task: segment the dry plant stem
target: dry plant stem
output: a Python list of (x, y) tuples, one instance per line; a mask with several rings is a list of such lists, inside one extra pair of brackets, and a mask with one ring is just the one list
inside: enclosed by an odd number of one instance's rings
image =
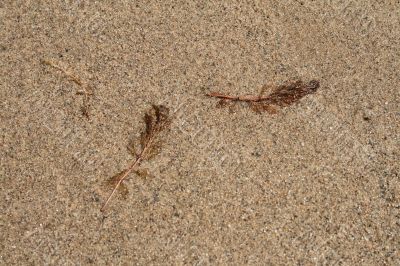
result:
[(83, 115), (89, 118), (89, 111), (88, 113), (89, 105), (89, 100), (91, 95), (92, 97), (93, 93), (93, 92), (92, 88), (78, 77), (66, 69), (51, 61), (47, 60), (42, 60), (42, 63), (46, 65), (50, 66), (64, 73), (64, 75), (76, 84), (80, 86), (83, 90), (76, 93), (84, 96), (83, 103), (82, 111)]

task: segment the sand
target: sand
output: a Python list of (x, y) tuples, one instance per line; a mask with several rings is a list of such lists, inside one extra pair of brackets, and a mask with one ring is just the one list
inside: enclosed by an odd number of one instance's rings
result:
[[(400, 265), (400, 197), (399, 162), (400, 5), (398, 1), (294, 1), (212, 1), (98, 1), (1, 1), (0, 6), (1, 174), (0, 209), (0, 265), (81, 265), (182, 264), (201, 265), (219, 264), (242, 265)], [(142, 117), (152, 104), (165, 104), (174, 112), (173, 122), (158, 156), (142, 165), (152, 175), (145, 179), (132, 174), (126, 182), (129, 192), (127, 198), (114, 197), (104, 214), (99, 210), (111, 190), (103, 185), (106, 180), (126, 167), (132, 158), (126, 148), (130, 139), (137, 138), (144, 127)], [(234, 94), (256, 94), (264, 84), (281, 84), (288, 79), (319, 80), (321, 85), (318, 91), (275, 115), (254, 113), (245, 104), (236, 104), (232, 110), (215, 108), (216, 100), (203, 95), (211, 90)], [(74, 73), (93, 88), (89, 120), (81, 115), (82, 96), (75, 93), (82, 89), (56, 69), (43, 64), (40, 60), (50, 60)]]

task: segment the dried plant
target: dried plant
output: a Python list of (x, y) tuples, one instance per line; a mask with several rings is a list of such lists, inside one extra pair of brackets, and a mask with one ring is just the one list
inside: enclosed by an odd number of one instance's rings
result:
[(145, 129), (141, 134), (139, 144), (140, 148), (138, 151), (135, 147), (137, 146), (135, 142), (128, 143), (128, 151), (135, 157), (129, 164), (127, 168), (110, 179), (109, 184), (113, 186), (112, 191), (100, 211), (104, 211), (109, 202), (118, 189), (121, 189), (123, 194), (127, 195), (127, 190), (123, 183), (123, 182), (131, 172), (135, 172), (139, 176), (147, 176), (148, 174), (146, 170), (138, 169), (142, 161), (151, 159), (161, 151), (161, 142), (160, 133), (165, 132), (169, 127), (171, 120), (169, 116), (169, 110), (167, 107), (160, 105), (153, 105), (151, 110), (144, 115)]
[(69, 79), (82, 88), (82, 90), (78, 91), (77, 94), (79, 95), (83, 95), (83, 103), (81, 109), (82, 113), (85, 117), (89, 119), (90, 98), (93, 94), (93, 90), (92, 87), (71, 72), (57, 64), (51, 61), (47, 60), (42, 60), (41, 62), (46, 65), (50, 66), (62, 72)]
[(268, 95), (264, 96), (265, 91), (267, 90), (269, 86), (263, 86), (258, 96), (247, 95), (241, 96), (232, 96), (217, 92), (211, 92), (206, 94), (207, 96), (212, 97), (219, 98), (218, 106), (222, 107), (234, 102), (247, 102), (254, 111), (259, 112), (266, 111), (269, 113), (276, 113), (274, 106), (285, 107), (293, 104), (297, 102), (306, 95), (314, 93), (319, 87), (319, 81), (315, 80), (311, 80), (310, 82), (306, 83), (300, 80), (295, 81), (289, 81), (284, 84), (277, 87)]

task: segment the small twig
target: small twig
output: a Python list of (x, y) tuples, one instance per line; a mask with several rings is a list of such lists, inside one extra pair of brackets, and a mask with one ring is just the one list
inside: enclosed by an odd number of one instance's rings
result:
[(77, 76), (71, 72), (57, 64), (51, 61), (43, 59), (41, 62), (46, 65), (50, 66), (62, 72), (69, 79), (82, 88), (82, 90), (78, 91), (77, 94), (79, 95), (83, 95), (83, 105), (81, 109), (82, 113), (85, 117), (89, 118), (89, 114), (90, 98), (93, 94), (93, 90), (91, 86), (86, 83), (81, 79)]

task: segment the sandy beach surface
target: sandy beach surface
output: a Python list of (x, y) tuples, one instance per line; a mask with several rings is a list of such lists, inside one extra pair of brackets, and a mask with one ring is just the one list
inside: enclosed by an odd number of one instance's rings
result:
[[(6, 1), (0, 2), (0, 254), (1, 265), (278, 265), (400, 265), (400, 166), (399, 162), (400, 90), (400, 1), (342, 1), (338, 0), (244, 1)], [(126, 147), (130, 140), (138, 139), (144, 128), (143, 117), (153, 103), (168, 106), (173, 114), (170, 129), (163, 137), (163, 149), (154, 159), (141, 163), (150, 175), (143, 178), (132, 172), (124, 183), (130, 193), (125, 197), (118, 193), (110, 202), (105, 212), (99, 211), (112, 189), (104, 182), (128, 166), (132, 158)], [(264, 84), (277, 85), (295, 79), (320, 81), (320, 89), (287, 108), (279, 108), (277, 114), (255, 113), (243, 102), (229, 108), (216, 108), (217, 100), (204, 95), (212, 90), (237, 95), (257, 95)], [(77, 92), (90, 87), (93, 91), (87, 102)], [(54, 64), (74, 75), (75, 81), (60, 70), (42, 62)], [(89, 104), (89, 120), (82, 113), (82, 106)]]

